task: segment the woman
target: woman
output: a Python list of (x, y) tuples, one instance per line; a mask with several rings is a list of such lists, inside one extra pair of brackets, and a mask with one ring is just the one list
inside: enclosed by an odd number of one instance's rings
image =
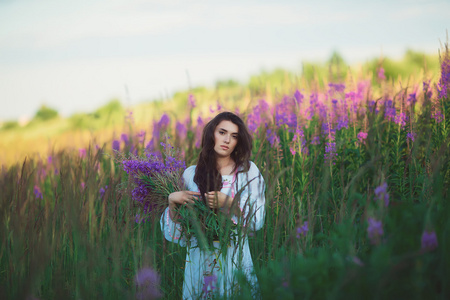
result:
[[(221, 295), (229, 295), (237, 289), (235, 275), (236, 270), (242, 271), (254, 288), (255, 297), (257, 292), (257, 279), (253, 272), (253, 265), (247, 238), (245, 233), (249, 230), (258, 230), (263, 226), (264, 220), (265, 189), (264, 180), (255, 164), (249, 160), (252, 147), (252, 138), (242, 120), (234, 114), (229, 112), (224, 112), (219, 114), (204, 127), (202, 138), (202, 146), (197, 165), (188, 167), (183, 174), (183, 179), (187, 190), (173, 193), (168, 196), (168, 206), (161, 218), (161, 227), (166, 239), (184, 246), (188, 245), (183, 288), (183, 299), (195, 299), (217, 293)], [(181, 232), (181, 226), (177, 223), (176, 209), (177, 205), (191, 204), (195, 201), (204, 201), (212, 209), (217, 209), (229, 214), (234, 223), (242, 226), (241, 236), (238, 241), (232, 241), (227, 248), (227, 253), (221, 253), (219, 242), (214, 241), (215, 251), (201, 251), (197, 245), (196, 237), (191, 238), (188, 244)]]

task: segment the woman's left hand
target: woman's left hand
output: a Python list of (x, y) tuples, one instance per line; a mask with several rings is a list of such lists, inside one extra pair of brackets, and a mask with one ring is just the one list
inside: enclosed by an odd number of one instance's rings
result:
[(221, 192), (211, 191), (212, 192), (205, 193), (206, 202), (209, 207), (215, 209), (225, 207), (229, 207), (229, 203), (231, 199), (229, 196)]

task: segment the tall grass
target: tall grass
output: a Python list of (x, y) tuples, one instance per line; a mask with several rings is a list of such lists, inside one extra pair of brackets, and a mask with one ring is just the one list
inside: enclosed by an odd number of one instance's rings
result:
[[(250, 246), (263, 299), (287, 299), (434, 298), (445, 299), (450, 297), (450, 245), (450, 150), (450, 109), (449, 98), (439, 97), (431, 82), (430, 88), (419, 89), (417, 82), (406, 87), (381, 79), (371, 84), (367, 81), (352, 82), (350, 78), (345, 86), (330, 85), (325, 89), (302, 95), (300, 89), (285, 90), (271, 102), (259, 101), (257, 105), (241, 114), (254, 133), (253, 159), (267, 182), (266, 199), (266, 216), (264, 228), (250, 235)], [(116, 164), (109, 146), (97, 147), (93, 142), (90, 148), (76, 152), (65, 150), (52, 154), (50, 159), (28, 158), (10, 168), (2, 168), (0, 179), (0, 220), (1, 224), (0, 277), (0, 297), (6, 299), (89, 299), (96, 298), (115, 299), (134, 298), (136, 291), (135, 276), (141, 268), (150, 267), (158, 271), (161, 279), (160, 289), (166, 299), (180, 299), (186, 250), (165, 240), (161, 233), (158, 215), (152, 214), (143, 222), (135, 219), (139, 211), (131, 199), (129, 181), (121, 165)], [(167, 120), (168, 115), (155, 122), (151, 140), (138, 135), (131, 122), (121, 140), (116, 142), (123, 152), (143, 153), (147, 149), (160, 151), (158, 141), (163, 132), (168, 132), (174, 144), (183, 149), (187, 165), (193, 164), (198, 154), (199, 133), (208, 118), (193, 120), (192, 116), (175, 129), (177, 120)], [(436, 232), (437, 246), (420, 243), (424, 232)], [(241, 293), (233, 296), (238, 299), (249, 299), (249, 288), (242, 276)], [(378, 221), (380, 225), (369, 237), (369, 219)], [(380, 194), (379, 189), (385, 182), (388, 189)], [(442, 59), (449, 59), (447, 50)], [(414, 92), (416, 101), (409, 99)]]

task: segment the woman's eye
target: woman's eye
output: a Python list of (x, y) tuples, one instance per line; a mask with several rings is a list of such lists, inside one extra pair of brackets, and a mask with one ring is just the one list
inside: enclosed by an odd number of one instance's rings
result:
[(237, 136), (233, 136), (234, 140), (235, 139), (239, 138)]
[(222, 135), (225, 133), (222, 131), (218, 132)]

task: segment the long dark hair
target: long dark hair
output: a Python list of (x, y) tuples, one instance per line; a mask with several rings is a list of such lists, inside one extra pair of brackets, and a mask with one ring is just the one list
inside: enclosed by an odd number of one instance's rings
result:
[(197, 185), (204, 201), (205, 201), (204, 193), (212, 191), (219, 191), (222, 187), (222, 179), (221, 175), (217, 169), (216, 154), (214, 149), (215, 143), (214, 132), (219, 123), (225, 120), (233, 123), (238, 126), (238, 138), (236, 147), (230, 156), (235, 163), (234, 171), (239, 170), (239, 172), (247, 172), (250, 167), (250, 158), (252, 150), (252, 138), (245, 124), (240, 117), (230, 112), (221, 112), (205, 125), (202, 136), (201, 151), (199, 155), (198, 161), (194, 177), (194, 181)]

